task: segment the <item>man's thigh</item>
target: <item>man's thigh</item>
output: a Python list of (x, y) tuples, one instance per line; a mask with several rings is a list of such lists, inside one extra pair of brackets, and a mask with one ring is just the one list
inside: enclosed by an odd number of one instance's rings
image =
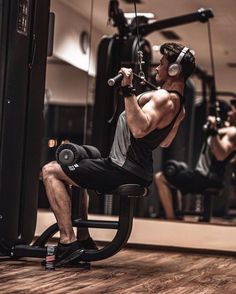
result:
[(178, 189), (183, 193), (181, 194), (192, 193), (200, 193), (204, 190), (209, 186), (211, 185), (211, 184), (207, 176), (205, 176), (196, 171), (191, 171), (193, 170), (185, 169), (187, 170), (180, 171), (175, 177), (171, 178), (168, 179), (171, 185)]
[(101, 158), (99, 159), (84, 159), (79, 162), (71, 166), (66, 167), (62, 167), (67, 176), (78, 185), (84, 188), (93, 189), (101, 191), (106, 191), (115, 189), (118, 185), (132, 183), (142, 184), (135, 175), (133, 175), (124, 170), (113, 165), (110, 160), (106, 158), (106, 159)]

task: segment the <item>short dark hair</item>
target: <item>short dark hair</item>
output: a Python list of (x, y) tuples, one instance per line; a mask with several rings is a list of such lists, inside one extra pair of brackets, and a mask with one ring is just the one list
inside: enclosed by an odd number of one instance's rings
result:
[[(175, 43), (165, 43), (160, 47), (160, 51), (162, 55), (164, 55), (167, 60), (168, 60), (169, 64), (174, 63), (177, 59), (179, 55), (185, 46)], [(189, 49), (186, 54), (184, 56), (180, 63), (182, 67), (181, 72), (182, 77), (183, 75), (184, 80), (188, 80), (187, 79), (193, 72), (195, 68), (195, 58), (191, 51)]]
[(236, 99), (234, 98), (230, 100), (230, 104), (234, 107), (236, 107)]

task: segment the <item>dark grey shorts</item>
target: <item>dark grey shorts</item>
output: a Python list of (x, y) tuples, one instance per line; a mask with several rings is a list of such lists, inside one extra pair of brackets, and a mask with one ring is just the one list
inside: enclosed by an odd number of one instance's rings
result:
[(151, 183), (149, 183), (133, 174), (120, 167), (116, 165), (108, 158), (100, 158), (98, 159), (84, 159), (79, 162), (71, 166), (61, 166), (66, 175), (82, 188), (92, 189), (97, 190), (101, 192), (109, 191), (113, 190), (120, 185), (125, 184), (138, 184), (142, 186), (147, 186)]
[(165, 176), (168, 182), (175, 188), (176, 188), (181, 191), (182, 194), (192, 193), (195, 194), (202, 193), (205, 189), (210, 188), (215, 188), (219, 189), (222, 188), (222, 184), (220, 180), (213, 175), (210, 174), (206, 176), (201, 174), (199, 171), (195, 170), (194, 170), (187, 169), (179, 171), (175, 176)]

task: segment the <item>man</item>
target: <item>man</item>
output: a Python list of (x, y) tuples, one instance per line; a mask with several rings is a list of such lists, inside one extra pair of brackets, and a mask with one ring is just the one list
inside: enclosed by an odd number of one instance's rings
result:
[[(211, 131), (212, 135), (208, 138), (203, 147), (195, 170), (190, 170), (186, 164), (185, 167), (182, 163), (176, 162), (176, 173), (168, 173), (167, 171), (159, 172), (154, 176), (154, 181), (167, 219), (176, 219), (173, 206), (173, 200), (172, 191), (173, 189), (177, 191), (178, 201), (181, 201), (181, 195), (184, 195), (188, 193), (198, 194), (209, 188), (214, 188), (218, 189), (222, 188), (222, 181), (227, 163), (230, 161), (236, 149), (236, 112), (235, 108), (229, 111), (229, 107), (227, 108), (224, 103), (221, 103), (220, 117), (222, 121), (226, 121), (225, 126), (217, 130), (216, 118), (211, 116), (208, 117), (209, 128)], [(166, 166), (169, 165), (167, 161)]]
[[(88, 229), (80, 232), (78, 241), (73, 231), (71, 221), (71, 202), (65, 187), (65, 183), (74, 186), (105, 191), (114, 189), (120, 185), (129, 183), (138, 184), (145, 186), (149, 185), (153, 179), (152, 158), (152, 150), (159, 146), (165, 147), (169, 146), (176, 134), (180, 123), (184, 116), (183, 92), (186, 79), (192, 74), (195, 66), (195, 58), (188, 48), (174, 43), (167, 43), (162, 45), (160, 51), (162, 55), (159, 66), (156, 69), (157, 73), (156, 78), (157, 82), (162, 85), (162, 89), (155, 91), (146, 92), (136, 97), (133, 87), (133, 76), (132, 69), (128, 68), (121, 68), (120, 73), (124, 74), (121, 85), (125, 102), (125, 110), (120, 116), (118, 121), (112, 148), (108, 158), (90, 159), (83, 159), (79, 163), (72, 166), (61, 166), (56, 162), (51, 162), (43, 167), (43, 178), (48, 198), (52, 209), (56, 217), (60, 231), (60, 241), (58, 247), (58, 259), (59, 259), (82, 247), (87, 248), (94, 248), (95, 245), (89, 235)], [(86, 200), (84, 200), (84, 211), (87, 211)]]

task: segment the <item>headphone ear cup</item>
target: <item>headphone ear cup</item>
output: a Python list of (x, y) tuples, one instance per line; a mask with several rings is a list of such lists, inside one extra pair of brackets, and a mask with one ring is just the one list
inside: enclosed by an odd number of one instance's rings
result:
[(175, 76), (180, 73), (181, 69), (181, 65), (177, 63), (174, 63), (170, 65), (168, 69), (168, 75), (172, 77)]

